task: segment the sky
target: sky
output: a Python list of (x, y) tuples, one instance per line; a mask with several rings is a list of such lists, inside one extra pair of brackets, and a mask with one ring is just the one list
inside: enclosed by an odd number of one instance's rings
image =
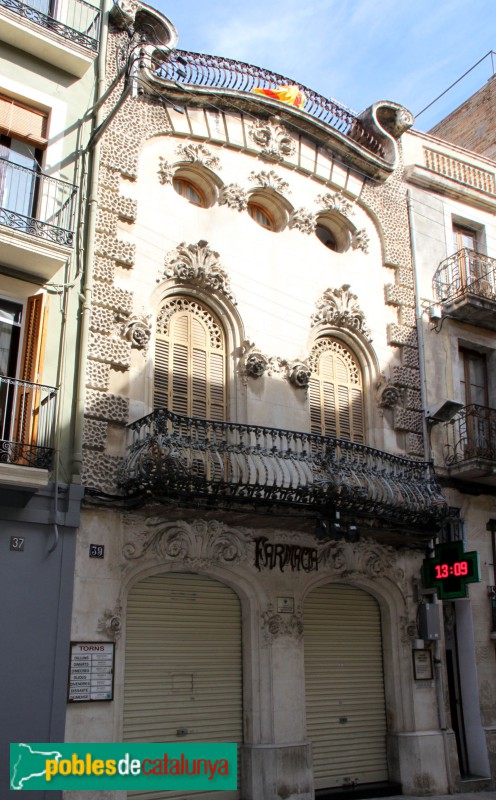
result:
[(486, 83), (496, 69), (496, 55), (488, 57), (466, 77), (430, 108), (419, 115), (422, 110), (489, 52), (496, 49), (496, 0), (329, 0), (246, 0), (242, 2), (214, 0), (147, 0), (148, 4), (162, 12), (174, 25), (179, 35), (178, 48), (227, 57), (269, 69), (359, 112), (378, 100), (389, 100), (402, 104), (416, 116), (415, 128), (425, 132)]

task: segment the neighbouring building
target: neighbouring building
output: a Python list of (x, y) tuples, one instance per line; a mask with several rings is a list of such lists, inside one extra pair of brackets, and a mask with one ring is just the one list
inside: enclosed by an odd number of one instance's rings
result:
[[(403, 142), (412, 226), (412, 245), (418, 280), (418, 311), (420, 346), (423, 365), (423, 390), (429, 450), (450, 511), (439, 540), (462, 551), (479, 553), (481, 581), (470, 586), (470, 599), (443, 600), (444, 640), (451, 724), (456, 736), (459, 767), (463, 776), (494, 777), (496, 706), (495, 675), (496, 606), (495, 572), (496, 490), (496, 161), (458, 146), (458, 134), (452, 143), (432, 135), (410, 132)], [(433, 130), (449, 139), (450, 123), (463, 108), (479, 107), (479, 100), (494, 85), (494, 80)], [(493, 124), (483, 130), (487, 145), (494, 139), (495, 129)], [(477, 151), (484, 152), (483, 138), (468, 140)], [(481, 124), (490, 118), (481, 114)]]
[[(98, 0), (64, 0), (63, 4), (41, 0), (0, 0), (0, 538), (1, 542), (0, 575), (2, 650), (0, 673), (0, 754), (1, 796), (8, 795), (9, 743), (61, 741), (64, 737), (75, 545), (82, 488), (73, 466), (75, 396), (77, 391), (78, 324), (84, 253), (84, 193), (90, 185), (86, 175), (91, 168), (89, 143), (97, 85), (97, 68), (100, 33), (100, 5)], [(33, 799), (46, 793), (32, 792)]]
[(493, 75), (483, 87), (442, 120), (429, 132), (433, 135), (492, 159), (496, 158), (496, 75)]
[[(97, 211), (90, 221), (85, 313), (92, 312), (81, 334), (85, 388), (82, 481), (86, 489), (76, 550), (71, 639), (87, 655), (102, 647), (115, 672), (94, 683), (74, 679), (70, 687), (66, 741), (236, 741), (240, 747), (240, 785), (232, 800), (310, 800), (318, 790), (402, 791), (407, 794), (437, 794), (459, 789), (467, 771), (459, 741), (462, 725), (451, 726), (448, 684), (456, 670), (468, 680), (473, 707), (465, 732), (478, 737), (480, 786), (489, 786), (491, 642), (473, 633), (468, 602), (449, 603), (450, 641), (441, 628), (441, 602), (422, 582), (422, 566), (434, 543), (459, 521), (456, 488), (443, 495), (432, 468), (423, 406), (426, 378), (417, 332), (420, 315), (410, 240), (411, 198), (425, 140), (407, 132), (414, 121), (407, 110), (392, 102), (377, 103), (359, 116), (304, 87), (250, 64), (178, 50), (176, 29), (167, 18), (140, 2), (118, 2), (112, 8), (106, 44), (106, 98), (99, 111)], [(419, 281), (430, 281), (438, 266), (418, 251)], [(468, 641), (476, 643), (463, 665), (454, 652), (454, 634)], [(489, 619), (483, 584), (476, 586), (475, 604)], [(426, 349), (445, 339), (422, 329), (422, 345)], [(486, 731), (476, 719), (481, 702), (487, 710)], [(476, 676), (477, 659), (487, 660), (481, 684)], [(482, 548), (479, 529), (469, 541)], [(277, 100), (278, 89), (295, 104)]]

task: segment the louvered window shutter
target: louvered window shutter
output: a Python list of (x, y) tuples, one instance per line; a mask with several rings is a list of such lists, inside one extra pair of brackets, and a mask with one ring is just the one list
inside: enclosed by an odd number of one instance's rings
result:
[(0, 133), (18, 140), (25, 141), (34, 146), (40, 148), (46, 147), (47, 141), (48, 121), (48, 117), (46, 113), (37, 109), (31, 108), (19, 103), (13, 99), (0, 95)]
[[(20, 381), (37, 384), (41, 382), (46, 338), (47, 308), (47, 296), (43, 294), (38, 294), (28, 298), (24, 323), (24, 337), (20, 373)], [(40, 394), (36, 386), (32, 387), (28, 385), (21, 388), (19, 393), (15, 415), (15, 441), (25, 443), (35, 444), (37, 436), (39, 402)]]
[(222, 329), (209, 310), (196, 301), (175, 297), (164, 303), (158, 315), (155, 354), (154, 408), (166, 407), (176, 413), (205, 419), (226, 420), (225, 351), (225, 342)]
[(362, 377), (359, 365), (354, 355), (339, 341), (330, 338), (320, 339), (312, 353), (311, 360), (313, 372), (309, 389), (311, 421), (311, 431), (315, 434), (321, 434), (359, 442), (364, 442), (364, 423)]

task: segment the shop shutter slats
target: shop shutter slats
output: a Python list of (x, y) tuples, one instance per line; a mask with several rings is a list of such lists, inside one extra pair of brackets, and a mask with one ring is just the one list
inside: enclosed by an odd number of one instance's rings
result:
[(0, 95), (0, 133), (16, 139), (26, 141), (30, 144), (41, 148), (46, 146), (47, 142), (48, 118), (47, 114), (39, 110), (28, 107), (10, 98)]
[(360, 783), (371, 783), (387, 779), (385, 702), (383, 679), (380, 618), (378, 605), (370, 595), (353, 587), (332, 585), (319, 588), (309, 595), (304, 608), (306, 697), (308, 738), (312, 743), (316, 789), (337, 787), (350, 780)]
[[(230, 741), (242, 743), (241, 617), (239, 600), (229, 588), (213, 580), (193, 574), (151, 576), (137, 584), (129, 594), (126, 627), (126, 662), (123, 741), (177, 741)], [(132, 792), (128, 796), (142, 800), (170, 800), (188, 797), (188, 792)], [(238, 792), (195, 793), (195, 800), (228, 800), (239, 797)], [(188, 729), (188, 735), (177, 739), (178, 728)]]

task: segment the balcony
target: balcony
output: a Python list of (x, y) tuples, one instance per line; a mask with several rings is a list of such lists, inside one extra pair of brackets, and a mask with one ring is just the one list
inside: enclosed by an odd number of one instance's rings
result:
[(491, 485), (496, 485), (496, 409), (475, 405), (469, 405), (461, 409), (454, 419), (444, 425), (445, 441), (444, 445), (445, 455), (445, 463), (448, 468), (450, 476), (459, 479), (479, 482)]
[(0, 38), (8, 43), (68, 72), (79, 77), (83, 75), (98, 53), (101, 14), (99, 9), (83, 0), (67, 0), (57, 3), (51, 0), (0, 0)]
[(38, 488), (46, 484), (53, 461), (57, 389), (55, 388), (10, 378), (0, 377), (0, 485), (24, 488)]
[(433, 291), (436, 301), (442, 303), (444, 312), (455, 319), (492, 330), (496, 330), (496, 259), (466, 248), (462, 249), (439, 264), (433, 279)]
[(437, 529), (439, 518), (444, 514), (445, 504), (430, 464), (403, 458), (362, 445), (329, 437), (251, 425), (210, 421), (178, 415), (162, 408), (129, 425), (134, 438), (120, 472), (120, 483), (127, 496), (140, 503), (150, 498), (163, 502), (176, 501), (188, 506), (245, 509), (251, 508), (260, 512), (305, 511), (317, 516), (341, 513), (366, 524), (397, 532), (403, 530), (427, 533)]
[(65, 263), (68, 255), (68, 248), (72, 248), (74, 235), (74, 218), (77, 188), (73, 185), (9, 161), (0, 157), (0, 243), (2, 247), (2, 259), (4, 263), (47, 279), (51, 277), (57, 269)]
[[(156, 64), (154, 72), (156, 77), (175, 85), (180, 84), (237, 92), (250, 93), (255, 88), (272, 88), (290, 84), (296, 84), (294, 80), (253, 65), (221, 57), (173, 49), (166, 59)], [(316, 120), (331, 128), (380, 158), (385, 158), (384, 145), (372, 134), (355, 114), (335, 101), (320, 95), (307, 87), (298, 84), (306, 96), (303, 110)]]

